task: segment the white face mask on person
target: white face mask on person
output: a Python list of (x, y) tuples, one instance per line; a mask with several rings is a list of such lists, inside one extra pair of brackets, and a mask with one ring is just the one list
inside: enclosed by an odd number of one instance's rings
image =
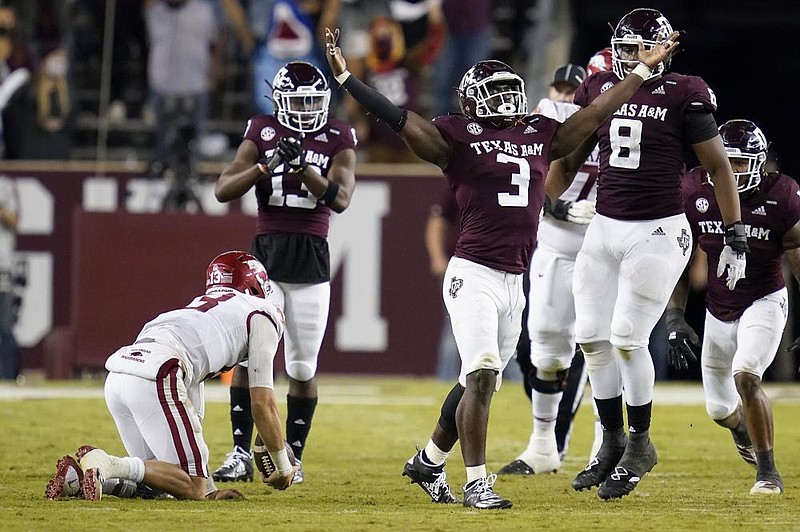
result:
[(58, 78), (65, 77), (67, 73), (67, 62), (65, 57), (61, 56), (55, 57), (49, 59), (44, 66), (44, 69), (47, 76), (54, 78)]

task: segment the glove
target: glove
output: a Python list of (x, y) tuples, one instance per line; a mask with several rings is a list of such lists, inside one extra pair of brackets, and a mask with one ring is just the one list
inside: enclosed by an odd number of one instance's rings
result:
[(581, 200), (570, 204), (567, 213), (567, 221), (577, 224), (586, 225), (590, 223), (596, 212), (595, 207), (595, 202), (587, 200)]
[(307, 166), (305, 159), (305, 154), (300, 140), (293, 137), (282, 137), (278, 143), (277, 152), (282, 160), (288, 165), (289, 172), (296, 173), (304, 171)]
[(588, 200), (580, 200), (575, 203), (558, 199), (553, 203), (546, 198), (544, 211), (557, 219), (583, 225), (589, 224), (595, 213), (595, 203)]
[(263, 156), (256, 162), (261, 172), (265, 174), (273, 172), (276, 167), (280, 165), (282, 161), (280, 156), (276, 151), (272, 155), (268, 156)]
[(685, 320), (683, 311), (677, 308), (667, 309), (666, 319), (667, 323), (669, 350), (668, 355), (669, 364), (674, 368), (680, 370), (688, 369), (690, 363), (696, 362), (697, 358), (693, 350), (699, 348), (700, 344), (698, 336)]
[(747, 241), (745, 226), (741, 221), (737, 221), (725, 226), (725, 245), (731, 247), (732, 250), (738, 253), (749, 253), (750, 251)]
[(725, 245), (720, 255), (717, 271), (717, 277), (721, 277), (725, 272), (727, 267), (728, 272), (726, 285), (729, 290), (734, 290), (735, 286), (740, 279), (745, 278), (746, 260), (744, 252), (736, 252), (730, 245)]

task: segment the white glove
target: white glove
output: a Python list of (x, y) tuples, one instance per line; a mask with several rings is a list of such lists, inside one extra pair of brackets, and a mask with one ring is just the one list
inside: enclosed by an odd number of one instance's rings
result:
[(567, 221), (570, 222), (583, 225), (589, 224), (596, 213), (595, 202), (588, 200), (581, 200), (571, 204), (567, 212)]
[(730, 246), (725, 245), (720, 255), (717, 271), (717, 277), (722, 277), (727, 267), (728, 273), (726, 285), (729, 290), (734, 290), (736, 284), (740, 279), (745, 278), (746, 262), (746, 257), (744, 253), (736, 253)]

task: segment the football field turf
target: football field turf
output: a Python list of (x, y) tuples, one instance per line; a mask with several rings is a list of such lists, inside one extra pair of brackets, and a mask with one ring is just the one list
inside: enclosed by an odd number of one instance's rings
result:
[[(104, 404), (101, 384), (49, 383), (37, 386), (0, 386), (0, 526), (3, 530), (144, 530), (163, 532), (178, 530), (284, 531), (323, 530), (363, 531), (564, 530), (715, 530), (800, 530), (800, 385), (768, 385), (775, 412), (777, 465), (782, 474), (787, 492), (779, 497), (749, 497), (755, 471), (738, 457), (728, 431), (715, 425), (705, 414), (700, 384), (658, 384), (653, 416), (652, 436), (659, 452), (659, 463), (630, 496), (610, 503), (599, 500), (596, 491), (574, 492), (569, 481), (585, 464), (592, 439), (592, 412), (585, 402), (579, 413), (569, 455), (557, 475), (499, 477), (494, 489), (515, 504), (509, 511), (482, 511), (432, 504), (423, 491), (400, 474), (415, 445), (424, 445), (438, 416), (439, 406), (451, 385), (428, 379), (369, 377), (321, 377), (320, 400), (304, 459), (306, 482), (279, 493), (258, 482), (233, 484), (248, 497), (245, 501), (222, 501), (126, 500), (107, 496), (97, 504), (81, 500), (46, 501), (42, 495), (59, 457), (86, 443), (101, 446), (111, 453), (123, 453), (113, 422)], [(487, 454), (487, 469), (496, 471), (517, 456), (527, 442), (531, 425), (529, 404), (517, 382), (507, 382), (493, 400)], [(211, 451), (211, 469), (218, 467), (231, 445), (226, 388), (214, 382), (207, 386), (205, 437)], [(465, 474), (458, 447), (446, 467), (454, 494), (461, 498)], [(277, 393), (285, 401), (285, 382), (280, 382)]]

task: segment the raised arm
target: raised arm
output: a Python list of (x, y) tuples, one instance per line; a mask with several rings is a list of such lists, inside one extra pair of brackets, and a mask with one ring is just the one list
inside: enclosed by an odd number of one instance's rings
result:
[(641, 63), (629, 74), (612, 88), (604, 92), (594, 99), (591, 104), (570, 116), (558, 129), (551, 145), (550, 154), (551, 160), (563, 157), (572, 152), (623, 104), (635, 93), (656, 66), (663, 61), (667, 60), (678, 47), (677, 40), (681, 33), (675, 31), (667, 39), (650, 50), (645, 50), (640, 41), (638, 56)]
[(326, 27), (326, 56), (331, 69), (337, 81), (366, 111), (385, 123), (401, 136), (413, 152), (422, 159), (437, 165), (442, 169), (446, 168), (449, 162), (451, 148), (436, 126), (412, 111), (398, 107), (382, 94), (360, 81), (347, 70), (346, 63), (340, 47), (336, 45), (339, 35), (338, 28), (333, 31)]
[(590, 135), (580, 146), (572, 152), (564, 157), (556, 160), (551, 163), (546, 177), (545, 186), (546, 196), (551, 202), (555, 202), (571, 185), (575, 176), (586, 160), (589, 155), (597, 144), (597, 140), (594, 135)]

